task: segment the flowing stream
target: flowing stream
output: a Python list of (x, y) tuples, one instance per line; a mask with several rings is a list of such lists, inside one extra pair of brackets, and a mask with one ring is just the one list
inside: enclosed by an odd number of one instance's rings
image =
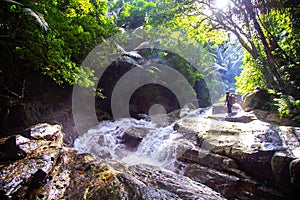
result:
[[(86, 153), (90, 153), (102, 159), (110, 159), (119, 160), (131, 164), (149, 164), (163, 167), (169, 165), (185, 152), (187, 149), (191, 149), (195, 147), (195, 139), (193, 139), (189, 136), (185, 134), (179, 133), (173, 128), (175, 123), (182, 118), (168, 125), (162, 126), (151, 121), (147, 121), (143, 119), (139, 120), (131, 118), (124, 118), (113, 122), (111, 121), (101, 121), (98, 126), (89, 130), (83, 135), (77, 138), (74, 143), (74, 148), (80, 152)], [(198, 109), (189, 113), (184, 117), (193, 116), (203, 117), (204, 109)]]
[[(166, 124), (160, 123), (158, 119), (163, 119), (158, 116), (156, 120), (150, 116), (151, 120), (139, 120), (131, 118), (125, 118), (114, 121), (101, 121), (97, 127), (92, 128), (74, 141), (74, 148), (80, 152), (86, 153), (90, 153), (101, 159), (108, 159), (119, 160), (131, 164), (147, 164), (164, 167), (171, 167), (174, 161), (189, 149), (195, 149), (197, 139), (195, 133), (190, 133), (183, 131), (179, 133), (176, 129), (176, 123), (184, 119), (194, 117), (199, 118), (212, 116), (212, 109), (196, 109), (188, 112), (182, 117)], [(241, 136), (235, 134), (234, 138), (229, 134), (222, 134), (222, 131), (215, 133), (214, 129), (224, 129), (226, 122), (222, 121), (215, 121), (210, 125), (212, 137), (221, 141), (232, 140), (238, 137), (238, 142), (245, 147), (253, 150), (258, 149), (261, 151), (281, 151), (286, 150), (288, 146), (287, 142), (288, 138), (283, 138), (280, 128), (274, 125), (269, 125), (265, 123), (257, 121), (254, 123), (242, 124), (235, 124), (240, 126), (231, 132), (234, 133), (236, 130), (245, 129)], [(244, 115), (244, 112), (239, 109), (234, 116), (237, 118)], [(299, 156), (298, 148), (292, 150), (294, 154)], [(218, 114), (213, 116), (218, 118)], [(203, 148), (206, 149), (210, 147), (208, 146)], [(225, 114), (221, 114), (223, 118)], [(204, 142), (200, 148), (205, 144)]]

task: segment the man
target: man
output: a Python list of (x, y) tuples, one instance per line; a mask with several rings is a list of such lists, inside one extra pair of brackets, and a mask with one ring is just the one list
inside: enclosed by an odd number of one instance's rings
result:
[(232, 106), (233, 106), (231, 101), (230, 98), (230, 94), (231, 93), (227, 92), (226, 93), (225, 105), (227, 106), (227, 113), (232, 113)]

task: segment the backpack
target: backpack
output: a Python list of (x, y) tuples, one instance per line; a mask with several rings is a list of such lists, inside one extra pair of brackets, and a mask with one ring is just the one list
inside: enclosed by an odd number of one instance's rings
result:
[(236, 103), (237, 101), (237, 100), (234, 94), (230, 94), (228, 100), (230, 105), (231, 104), (232, 105)]

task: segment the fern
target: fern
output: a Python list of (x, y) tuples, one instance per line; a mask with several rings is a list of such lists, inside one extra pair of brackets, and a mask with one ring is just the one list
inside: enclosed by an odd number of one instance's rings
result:
[(299, 120), (300, 116), (300, 105), (299, 100), (295, 100), (292, 96), (280, 94), (280, 98), (276, 98), (274, 99), (276, 107), (277, 105), (278, 107), (278, 113), (280, 117), (281, 118), (285, 116), (292, 118), (295, 121)]

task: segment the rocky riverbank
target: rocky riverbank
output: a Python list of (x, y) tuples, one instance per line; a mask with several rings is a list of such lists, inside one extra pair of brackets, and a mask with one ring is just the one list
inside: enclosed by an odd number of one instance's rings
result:
[[(275, 125), (258, 120), (254, 114), (254, 112), (246, 113), (241, 110), (230, 116), (225, 118), (223, 113), (219, 113), (217, 108), (213, 108), (213, 113), (202, 118), (190, 117), (182, 120), (176, 124), (176, 129), (184, 134), (190, 134), (195, 133), (198, 137), (198, 148), (185, 152), (179, 159), (180, 170), (185, 176), (209, 186), (219, 192), (225, 197), (231, 199), (292, 199), (298, 195), (300, 184), (300, 128), (298, 127)], [(236, 111), (240, 108), (236, 107)]]
[[(163, 168), (144, 164), (134, 164), (130, 165), (120, 161), (108, 160), (103, 160), (86, 153), (79, 153), (74, 149), (64, 146), (61, 126), (45, 124), (40, 124), (32, 127), (22, 134), (8, 137), (1, 139), (0, 150), (1, 165), (0, 180), (1, 199), (58, 199), (62, 198), (71, 199), (224, 199), (293, 199), (299, 195), (298, 191), (300, 179), (300, 128), (289, 126), (281, 126), (259, 121), (253, 112), (244, 113), (236, 106), (234, 114), (226, 118), (222, 109), (215, 105), (212, 110), (203, 116), (204, 109), (195, 110), (178, 119), (178, 113), (174, 112), (168, 115), (168, 123), (172, 125), (176, 134), (182, 134), (181, 140), (191, 141), (196, 145), (192, 148), (188, 149), (178, 157), (176, 161)], [(145, 128), (134, 129), (128, 128), (122, 139), (122, 145), (129, 145), (127, 149), (135, 151), (143, 139), (149, 134)], [(130, 148), (132, 144), (134, 140), (134, 148)]]
[(192, 180), (186, 177), (158, 167), (147, 165), (129, 165), (116, 161), (107, 161), (97, 160), (89, 154), (78, 154), (75, 150), (63, 146), (61, 127), (57, 125), (39, 124), (22, 135), (18, 135), (2, 139), (1, 150), (9, 150), (6, 152), (1, 152), (1, 164), (0, 181), (1, 199), (59, 199), (63, 198), (70, 199), (209, 199), (213, 200), (218, 199), (223, 199), (220, 194), (200, 183)]

